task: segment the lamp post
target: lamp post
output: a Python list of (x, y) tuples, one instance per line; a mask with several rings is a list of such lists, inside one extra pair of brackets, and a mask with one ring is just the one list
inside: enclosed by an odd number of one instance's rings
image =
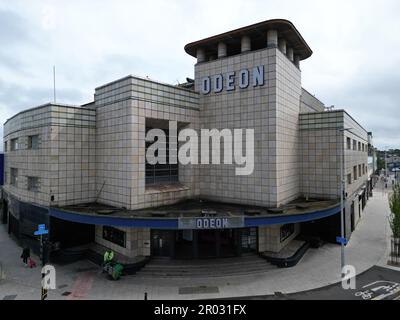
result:
[(385, 179), (388, 175), (387, 164), (387, 152), (388, 146), (385, 146)]
[[(341, 210), (341, 239), (342, 237), (341, 246), (341, 274), (345, 263), (344, 240), (345, 236), (344, 223), (344, 182), (345, 184), (344, 177), (344, 150), (345, 146), (343, 142), (344, 134), (343, 136), (339, 135), (341, 140), (340, 147), (340, 194), (341, 202), (340, 200), (341, 206), (340, 204)], [(337, 129), (339, 133), (344, 133), (344, 131), (349, 131), (353, 128), (339, 128), (341, 129)], [(351, 148), (351, 143), (350, 146)]]

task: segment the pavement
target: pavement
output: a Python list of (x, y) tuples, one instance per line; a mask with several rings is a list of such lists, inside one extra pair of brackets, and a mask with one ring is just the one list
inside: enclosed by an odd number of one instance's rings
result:
[[(186, 278), (179, 279), (162, 278), (146, 279), (135, 275), (122, 277), (119, 281), (108, 280), (97, 265), (85, 260), (66, 265), (55, 265), (57, 290), (49, 290), (48, 300), (66, 299), (70, 300), (93, 299), (128, 299), (143, 300), (146, 292), (149, 299), (205, 299), (243, 297), (276, 296), (277, 291), (283, 297), (294, 293), (307, 295), (309, 290), (321, 290), (332, 287), (340, 281), (340, 245), (327, 244), (317, 249), (309, 249), (301, 260), (295, 267), (283, 269), (274, 269), (252, 275), (229, 277), (198, 278), (194, 279)], [(390, 270), (384, 277), (373, 271), (368, 279), (359, 283), (363, 286), (367, 281), (381, 278), (390, 281), (400, 282), (397, 277), (392, 275), (400, 273), (400, 268), (387, 266), (390, 238), (388, 192), (379, 181), (373, 196), (369, 200), (360, 220), (345, 250), (346, 263), (354, 266), (358, 275), (362, 274), (373, 267)], [(0, 225), (0, 269), (3, 268), (4, 279), (0, 280), (0, 300), (39, 299), (41, 283), (40, 267), (32, 269), (24, 267), (20, 258), (22, 250), (7, 233), (4, 225)], [(336, 296), (331, 290), (323, 297)], [(39, 261), (38, 257), (34, 257), (35, 261)]]
[(247, 300), (400, 300), (400, 272), (391, 269), (375, 266), (360, 274), (355, 277), (355, 287), (344, 289), (341, 282), (316, 289), (289, 294), (285, 294), (281, 292), (277, 292), (273, 295), (252, 296), (248, 297), (242, 297), (239, 299)]

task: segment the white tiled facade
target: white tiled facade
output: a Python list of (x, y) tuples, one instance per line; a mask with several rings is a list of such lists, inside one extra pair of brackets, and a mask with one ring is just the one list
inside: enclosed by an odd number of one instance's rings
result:
[(300, 70), (284, 55), (276, 47), (245, 53), (208, 62), (198, 63), (195, 68), (196, 91), (200, 91), (201, 79), (206, 76), (254, 68), (263, 65), (265, 84), (257, 88), (237, 89), (233, 92), (211, 93), (207, 95), (200, 94), (201, 111), (200, 116), (201, 128), (231, 129), (240, 128), (254, 128), (255, 135), (254, 158), (255, 167), (253, 173), (248, 176), (235, 176), (235, 164), (229, 165), (204, 165), (201, 169), (201, 178), (200, 186), (202, 195), (216, 200), (266, 206), (276, 207), (299, 196), (300, 192), (298, 150), (299, 143), (298, 130), (299, 108), (301, 88)]
[[(4, 140), (7, 145), (5, 160), (5, 171), (7, 178), (4, 190), (21, 200), (45, 206), (83, 203), (94, 200), (95, 192), (95, 111), (90, 109), (73, 106), (48, 104), (20, 113), (4, 124)], [(28, 190), (28, 177), (37, 177), (39, 182), (37, 191)], [(30, 149), (28, 145), (28, 136), (38, 136), (38, 149)], [(11, 168), (18, 169), (17, 185), (11, 185)], [(18, 139), (17, 150), (10, 151), (12, 139)]]
[(188, 166), (180, 166), (179, 171), (179, 180), (184, 187), (179, 186), (160, 191), (145, 188), (145, 132), (146, 122), (152, 119), (169, 120), (187, 124), (189, 128), (197, 129), (199, 124), (199, 111), (198, 96), (195, 92), (169, 85), (134, 77), (128, 77), (96, 89), (95, 98), (97, 127), (96, 134), (96, 163), (97, 167), (96, 188), (99, 202), (130, 209), (135, 209), (172, 203), (187, 198), (199, 195), (198, 169)]
[[(325, 111), (324, 104), (302, 88), (300, 66), (275, 45), (207, 61), (198, 62), (195, 66), (194, 90), (137, 77), (129, 76), (96, 88), (93, 103), (81, 106), (49, 104), (22, 112), (7, 121), (4, 126), (6, 184), (3, 190), (20, 200), (44, 206), (61, 206), (93, 202), (132, 210), (171, 204), (185, 199), (200, 198), (222, 202), (277, 208), (297, 198), (340, 199), (340, 155), (344, 152), (345, 174), (346, 211), (350, 212), (353, 199), (355, 208), (354, 223), (361, 217), (358, 194), (368, 180), (368, 133), (343, 110)], [(146, 186), (145, 171), (145, 143), (146, 125), (176, 120), (179, 128), (204, 129), (254, 129), (254, 171), (249, 175), (235, 175), (236, 164), (206, 165), (179, 165), (179, 183), (171, 183), (165, 186)], [(264, 84), (255, 87), (237, 88), (232, 91), (201, 93), (202, 78), (246, 69), (250, 71), (259, 66), (264, 67)], [(126, 247), (122, 248), (102, 238), (102, 226), (96, 226), (95, 241), (129, 257), (150, 255), (150, 229), (121, 228), (126, 234)], [(278, 251), (300, 232), (300, 225), (296, 224), (295, 233), (283, 243), (278, 242), (280, 225), (259, 227), (258, 232), (259, 251)], [(39, 147), (35, 149), (28, 149), (28, 136), (38, 135)], [(37, 191), (28, 190), (28, 177), (37, 177), (39, 181)], [(12, 168), (18, 170), (17, 184), (11, 184)], [(18, 150), (11, 150), (12, 139), (18, 139)], [(347, 138), (351, 139), (351, 149), (347, 148)], [(338, 131), (350, 127), (351, 131)], [(352, 149), (355, 140), (357, 150)], [(347, 230), (351, 223), (347, 221)]]

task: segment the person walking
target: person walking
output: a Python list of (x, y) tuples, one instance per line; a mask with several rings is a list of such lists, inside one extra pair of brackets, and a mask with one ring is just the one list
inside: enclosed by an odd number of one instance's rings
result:
[(28, 260), (30, 257), (30, 249), (27, 247), (25, 247), (22, 252), (21, 257), (25, 266), (28, 266)]

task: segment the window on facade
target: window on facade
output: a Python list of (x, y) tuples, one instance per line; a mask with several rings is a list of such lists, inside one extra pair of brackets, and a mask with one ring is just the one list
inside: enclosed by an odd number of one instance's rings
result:
[(350, 150), (351, 150), (351, 138), (347, 138), (346, 142), (347, 140), (347, 149)]
[(38, 149), (39, 147), (39, 136), (37, 135), (31, 135), (33, 136), (28, 136), (28, 149)]
[(347, 173), (347, 184), (351, 185), (350, 184), (352, 183), (351, 174), (350, 172), (348, 175)]
[(14, 186), (17, 186), (18, 180), (18, 169), (14, 168), (11, 168), (10, 171), (10, 184)]
[(353, 172), (354, 180), (357, 180), (357, 166), (354, 166), (353, 168)]
[(357, 150), (357, 141), (355, 140), (353, 140), (353, 150)]
[[(166, 164), (161, 164), (157, 163), (154, 165), (148, 163), (146, 158), (146, 166), (145, 177), (146, 185), (156, 184), (161, 183), (175, 182), (179, 181), (178, 176), (178, 163), (174, 164), (170, 164), (169, 151), (170, 148), (169, 141), (168, 129), (161, 128), (163, 125), (162, 122), (160, 126), (156, 125), (153, 126), (146, 124), (146, 135), (149, 130), (155, 128), (160, 129), (164, 131), (166, 138)], [(153, 142), (146, 142), (146, 153), (149, 146), (153, 145)], [(156, 150), (155, 156), (159, 156), (158, 155)], [(176, 136), (176, 143), (178, 143)]]
[(4, 144), (4, 152), (7, 152), (7, 141), (5, 141)]
[(18, 138), (14, 138), (16, 139), (11, 139), (10, 142), (10, 151), (13, 151), (18, 150)]
[(125, 248), (126, 246), (126, 233), (123, 231), (113, 227), (109, 226), (103, 226), (103, 239), (104, 239)]
[(359, 177), (363, 176), (362, 175), (361, 169), (361, 165), (358, 165)]
[(288, 238), (295, 232), (295, 228), (294, 224), (284, 224), (286, 225), (282, 225), (280, 229), (280, 242), (282, 242), (286, 240)]
[(37, 192), (39, 189), (39, 178), (37, 177), (29, 177), (27, 178), (28, 186), (28, 190), (35, 192)]
[(358, 142), (358, 151), (361, 151), (361, 142)]

